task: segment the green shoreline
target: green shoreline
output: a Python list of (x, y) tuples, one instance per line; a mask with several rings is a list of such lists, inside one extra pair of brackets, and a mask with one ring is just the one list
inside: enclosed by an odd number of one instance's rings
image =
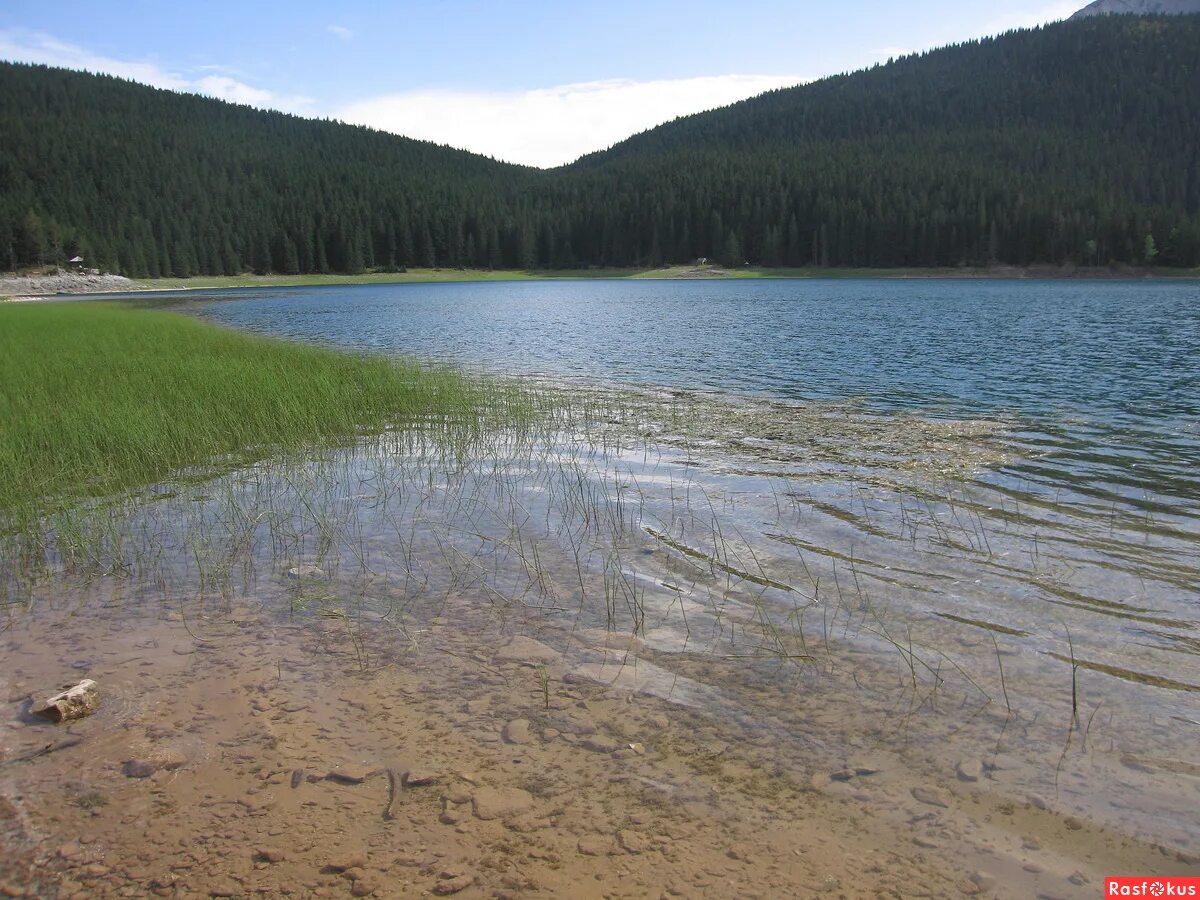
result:
[(530, 397), (505, 381), (473, 377), (450, 368), (323, 348), (241, 332), (139, 304), (100, 302), (19, 304), (0, 306), (0, 517), (36, 514), (45, 507), (146, 485), (214, 461), (305, 449), (399, 426), (438, 423), (449, 444), (490, 422), (508, 425), (532, 419)]

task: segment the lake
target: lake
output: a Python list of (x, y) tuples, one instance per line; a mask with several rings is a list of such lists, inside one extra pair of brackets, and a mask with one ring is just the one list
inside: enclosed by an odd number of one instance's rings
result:
[[(570, 828), (643, 820), (661, 831), (680, 808), (705, 823), (689, 840), (720, 847), (742, 828), (737, 854), (755, 854), (761, 820), (786, 824), (771, 857), (803, 860), (792, 889), (826, 889), (829, 833), (850, 861), (878, 854), (877, 895), (893, 876), (941, 878), (933, 892), (976, 892), (999, 876), (1010, 895), (1090, 896), (1108, 868), (1195, 867), (1200, 730), (1200, 285), (1193, 282), (943, 281), (575, 281), (211, 291), (176, 297), (181, 309), (248, 331), (507, 374), (548, 402), (549, 425), (447, 443), (415, 426), (293, 459), (268, 459), (157, 486), (120, 511), (98, 510), (102, 575), (77, 576), (65, 551), (31, 592), (50, 597), (9, 638), (27, 676), (53, 677), (56, 645), (125, 690), (133, 709), (147, 691), (188, 694), (177, 719), (198, 735), (192, 753), (214, 762), (205, 785), (243, 784), (214, 764), (222, 752), (283, 778), (338, 746), (347, 760), (386, 760), (413, 733), (437, 733), (439, 765), (487, 770), (555, 809), (568, 796), (602, 796), (602, 809), (573, 809)], [(233, 702), (220, 748), (207, 738), (216, 693), (258, 697), (249, 713)], [(346, 824), (332, 805), (323, 828), (352, 827), (374, 841), (367, 812)], [(406, 699), (364, 723), (357, 697)], [(259, 748), (248, 715), (272, 715), (271, 739)], [(321, 566), (313, 583), (284, 576), (296, 562)], [(702, 892), (706, 867), (686, 863), (691, 891)], [(293, 678), (305, 681), (300, 699), (281, 690)], [(833, 880), (864, 877), (847, 866)]]

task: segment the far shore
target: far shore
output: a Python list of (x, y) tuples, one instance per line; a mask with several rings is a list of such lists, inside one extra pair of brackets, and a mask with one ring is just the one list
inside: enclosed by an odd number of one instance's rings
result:
[(498, 282), (598, 279), (665, 280), (824, 279), (1076, 279), (1101, 280), (1134, 279), (1177, 280), (1200, 279), (1200, 269), (1179, 269), (1156, 267), (1005, 266), (938, 268), (777, 268), (746, 266), (738, 268), (709, 265), (685, 265), (650, 269), (588, 268), (558, 270), (486, 270), (447, 268), (423, 268), (397, 272), (373, 272), (349, 275), (333, 274), (282, 275), (278, 274), (245, 274), (230, 276), (197, 276), (184, 278), (128, 279), (117, 276), (74, 275), (66, 273), (36, 275), (22, 274), (0, 274), (0, 301), (32, 301), (77, 294), (155, 292), (175, 292), (235, 288), (321, 286), (375, 284)]

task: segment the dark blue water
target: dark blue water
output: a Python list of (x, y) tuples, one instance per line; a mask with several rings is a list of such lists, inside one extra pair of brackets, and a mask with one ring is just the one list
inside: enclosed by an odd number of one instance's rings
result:
[(410, 354), (499, 371), (771, 394), (791, 399), (861, 399), (883, 408), (913, 408), (969, 416), (1000, 412), (1077, 417), (1111, 425), (1193, 427), (1200, 412), (1200, 282), (939, 281), (919, 280), (585, 281), (357, 286), (219, 292), (223, 301), (206, 308), (206, 316), (239, 328), (353, 348)]

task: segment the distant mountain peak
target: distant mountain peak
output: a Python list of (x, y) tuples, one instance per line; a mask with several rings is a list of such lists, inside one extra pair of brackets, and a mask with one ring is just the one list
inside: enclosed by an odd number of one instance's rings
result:
[(1128, 14), (1133, 15), (1179, 15), (1193, 13), (1200, 13), (1200, 0), (1096, 0), (1074, 14), (1071, 18), (1076, 19), (1100, 15)]

